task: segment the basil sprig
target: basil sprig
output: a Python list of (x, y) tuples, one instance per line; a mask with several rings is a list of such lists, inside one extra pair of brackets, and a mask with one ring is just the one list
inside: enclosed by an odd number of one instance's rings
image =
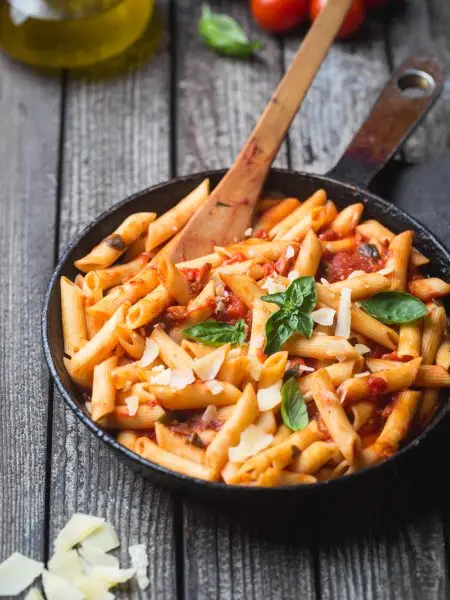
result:
[(198, 32), (205, 43), (216, 51), (221, 54), (238, 57), (248, 57), (254, 54), (255, 51), (261, 49), (263, 45), (260, 41), (250, 41), (241, 26), (231, 17), (225, 14), (213, 13), (208, 5), (203, 5), (201, 17), (198, 26)]
[(283, 343), (287, 341), (294, 332), (298, 332), (309, 339), (312, 336), (314, 324), (309, 314), (315, 306), (317, 301), (317, 297), (316, 286), (314, 278), (309, 276), (298, 278), (292, 282), (285, 292), (278, 293), (262, 296), (261, 300), (278, 305), (280, 309), (269, 317), (266, 324), (266, 340), (265, 353), (270, 354), (279, 351)]
[(309, 422), (309, 418), (306, 403), (298, 387), (295, 377), (292, 377), (283, 384), (281, 391), (282, 400), (281, 407), (281, 412), (283, 423), (293, 431), (298, 431), (306, 427)]
[(395, 291), (388, 291), (386, 292), (381, 292), (365, 300), (360, 301), (362, 308), (373, 317), (385, 324), (401, 324), (410, 322), (425, 316), (428, 312), (425, 304), (417, 298), (405, 292)]
[(182, 331), (182, 334), (189, 338), (210, 346), (220, 346), (227, 343), (236, 345), (240, 345), (244, 343), (246, 335), (245, 325), (245, 321), (241, 319), (233, 325), (227, 323), (212, 321), (207, 321), (187, 328)]

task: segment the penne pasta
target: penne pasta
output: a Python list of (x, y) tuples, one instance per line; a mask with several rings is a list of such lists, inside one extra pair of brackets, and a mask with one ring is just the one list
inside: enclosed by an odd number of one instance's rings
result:
[(71, 357), (79, 351), (88, 342), (88, 335), (85, 318), (83, 295), (81, 289), (65, 277), (62, 277), (60, 282), (62, 323), (65, 354)]
[(163, 285), (160, 285), (140, 300), (129, 309), (126, 320), (127, 327), (133, 330), (144, 326), (150, 323), (162, 312), (168, 307), (171, 300), (171, 298), (166, 289)]
[(300, 276), (315, 276), (317, 272), (322, 254), (322, 246), (317, 236), (313, 230), (310, 230), (307, 234), (300, 248), (293, 270)]
[(425, 302), (429, 302), (432, 300), (444, 297), (450, 294), (450, 285), (441, 279), (434, 277), (414, 280), (409, 283), (409, 292)]
[(326, 192), (323, 190), (318, 190), (289, 215), (272, 228), (269, 233), (270, 239), (282, 239), (282, 236), (306, 216), (315, 208), (325, 205), (327, 198)]
[(377, 273), (369, 273), (367, 274), (337, 282), (330, 285), (329, 288), (334, 294), (339, 295), (343, 288), (347, 288), (351, 289), (351, 297), (352, 301), (355, 301), (367, 298), (375, 294), (390, 288), (390, 282), (388, 278)]
[(219, 406), (224, 406), (236, 403), (241, 393), (239, 389), (227, 382), (221, 382), (221, 389), (218, 393), (214, 394), (206, 383), (198, 381), (188, 385), (182, 389), (177, 389), (169, 386), (153, 385), (149, 386), (150, 390), (158, 400), (163, 407), (169, 410), (184, 410), (205, 408), (210, 405)]
[(343, 360), (348, 359), (356, 359), (358, 355), (353, 346), (344, 338), (335, 336), (319, 335), (315, 334), (309, 339), (295, 335), (284, 345), (284, 349), (294, 356), (313, 358), (321, 360), (328, 360), (338, 357)]
[(409, 230), (401, 233), (393, 238), (390, 243), (388, 253), (388, 257), (386, 263), (386, 268), (393, 269), (389, 276), (391, 281), (391, 289), (397, 291), (406, 291), (408, 268), (412, 250), (413, 232)]
[(118, 433), (117, 437), (117, 441), (124, 446), (130, 450), (134, 452), (136, 447), (136, 442), (139, 436), (135, 431), (127, 430), (123, 430)]
[(91, 400), (91, 413), (93, 421), (97, 422), (104, 416), (114, 412), (116, 401), (116, 390), (113, 379), (112, 373), (117, 364), (117, 357), (113, 356), (94, 366), (92, 395)]
[(339, 213), (330, 226), (331, 230), (343, 237), (347, 236), (354, 232), (363, 214), (364, 206), (362, 203), (356, 203), (346, 207)]
[(420, 320), (400, 325), (399, 334), (399, 342), (397, 351), (398, 357), (405, 357), (416, 358), (420, 356), (421, 348), (422, 326), (421, 320)]
[(102, 290), (104, 291), (116, 286), (121, 285), (142, 271), (142, 270), (149, 261), (150, 257), (148, 253), (142, 253), (132, 261), (128, 262), (104, 269), (88, 272), (85, 277), (88, 284), (92, 287), (91, 279), (98, 279)]
[(155, 422), (164, 417), (165, 413), (164, 409), (157, 404), (153, 405), (139, 405), (135, 414), (130, 414), (130, 410), (127, 405), (117, 406), (112, 413), (108, 414), (99, 420), (99, 424), (109, 429), (146, 430), (154, 428)]
[(263, 231), (264, 232), (268, 232), (281, 222), (284, 219), (300, 206), (299, 200), (295, 198), (286, 198), (265, 212), (256, 223), (254, 229), (255, 232)]
[(155, 428), (156, 440), (158, 445), (165, 450), (186, 459), (199, 464), (203, 464), (205, 460), (205, 451), (188, 442), (181, 436), (174, 433), (168, 428), (160, 422), (155, 422)]
[(264, 293), (257, 283), (249, 277), (244, 275), (240, 275), (221, 273), (220, 276), (222, 280), (242, 301), (248, 308), (252, 308), (255, 300), (260, 298)]

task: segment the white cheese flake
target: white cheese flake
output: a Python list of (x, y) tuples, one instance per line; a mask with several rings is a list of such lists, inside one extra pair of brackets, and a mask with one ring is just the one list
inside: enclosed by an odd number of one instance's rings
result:
[(151, 383), (156, 385), (169, 386), (171, 381), (171, 369), (164, 369), (158, 373), (150, 378)]
[(159, 347), (157, 343), (149, 338), (145, 339), (145, 347), (144, 352), (141, 358), (137, 363), (138, 366), (144, 368), (150, 366), (156, 359), (159, 355)]
[(139, 397), (136, 395), (132, 395), (127, 397), (124, 401), (127, 407), (129, 416), (134, 416), (137, 414), (139, 406)]
[(281, 394), (282, 380), (279, 380), (272, 385), (266, 388), (258, 389), (257, 395), (258, 407), (260, 411), (264, 411), (269, 410), (277, 406), (281, 403)]
[(201, 380), (206, 381), (215, 379), (226, 358), (229, 349), (229, 345), (223, 345), (202, 357), (195, 359), (193, 368), (196, 374)]
[(44, 568), (43, 563), (31, 559), (17, 552), (15, 552), (0, 564), (0, 596), (16, 595), (24, 590), (43, 572)]
[(195, 382), (195, 378), (192, 369), (186, 368), (188, 369), (176, 369), (172, 370), (171, 375), (170, 385), (176, 389), (180, 390), (184, 389), (188, 385)]
[(371, 352), (371, 349), (367, 345), (359, 343), (356, 343), (354, 346), (355, 351), (360, 355), (363, 355)]
[(79, 577), (74, 581), (74, 585), (82, 592), (84, 598), (92, 600), (113, 600), (114, 596), (108, 592), (108, 585), (105, 580), (97, 576), (90, 575), (83, 575)]
[(327, 279), (323, 278), (321, 278), (320, 281), (321, 284), (327, 287), (331, 286), (330, 285), (330, 284)]
[(205, 382), (205, 385), (213, 395), (217, 395), (221, 393), (224, 389), (224, 388), (223, 384), (219, 381), (215, 380), (210, 380)]
[(254, 230), (250, 227), (245, 230), (244, 235), (246, 237), (250, 237), (252, 235), (253, 231)]
[(116, 557), (106, 553), (102, 550), (88, 544), (83, 546), (79, 550), (80, 556), (88, 563), (92, 566), (103, 566), (108, 567), (119, 568), (119, 561)]
[(347, 338), (350, 336), (351, 328), (351, 295), (352, 291), (351, 288), (345, 287), (341, 291), (335, 333), (336, 336)]
[(55, 551), (68, 550), (83, 540), (102, 525), (106, 521), (102, 518), (81, 513), (74, 513), (74, 514), (57, 536), (55, 542)]
[(271, 277), (267, 277), (266, 281), (261, 286), (262, 289), (266, 290), (270, 294), (283, 292), (286, 290), (286, 286), (283, 284), (276, 281)]
[(271, 434), (267, 434), (255, 425), (251, 423), (241, 434), (239, 443), (237, 446), (228, 448), (228, 455), (230, 462), (239, 463), (256, 454), (269, 446), (272, 442), (274, 436)]
[(255, 381), (259, 381), (261, 374), (262, 369), (262, 365), (261, 363), (256, 356), (254, 356), (250, 355), (249, 357), (248, 355), (249, 363), (249, 371), (251, 376)]
[(83, 564), (77, 551), (76, 550), (56, 551), (49, 561), (47, 566), (49, 571), (66, 579), (71, 581), (83, 574)]
[(120, 583), (124, 583), (134, 576), (135, 572), (135, 568), (124, 569), (108, 567), (103, 567), (99, 566), (92, 569), (92, 575), (97, 576), (102, 579), (107, 583), (108, 587), (112, 587)]
[(82, 600), (86, 597), (81, 591), (66, 579), (54, 573), (44, 570), (42, 576), (42, 581), (44, 590), (47, 600)]
[(362, 270), (356, 270), (352, 272), (351, 272), (347, 279), (359, 278), (358, 277), (366, 275), (366, 272)]
[(342, 404), (344, 403), (348, 393), (348, 389), (344, 389), (344, 393), (343, 391), (342, 395), (340, 399), (340, 403)]
[(298, 368), (299, 371), (302, 372), (315, 372), (315, 369), (306, 365), (299, 365)]
[(107, 552), (120, 546), (120, 542), (115, 529), (113, 525), (105, 521), (100, 527), (82, 541), (82, 546), (89, 545)]
[(212, 405), (208, 405), (203, 414), (201, 418), (201, 421), (206, 424), (208, 424), (217, 419), (218, 411), (217, 413), (217, 408), (216, 406), (211, 404)]
[(299, 272), (295, 270), (293, 270), (289, 272), (287, 277), (290, 282), (291, 282), (299, 278)]
[(128, 548), (131, 559), (131, 564), (136, 570), (136, 578), (140, 589), (143, 590), (147, 588), (150, 582), (147, 573), (147, 569), (149, 562), (146, 548), (144, 544), (136, 544)]
[(293, 258), (295, 255), (295, 250), (293, 246), (291, 245), (289, 245), (286, 249), (285, 253), (285, 257), (288, 259)]
[(327, 326), (331, 326), (333, 323), (335, 314), (335, 310), (331, 308), (320, 308), (311, 312), (310, 316), (314, 322), (320, 325)]
[(394, 272), (394, 267), (390, 266), (389, 267), (385, 267), (377, 272), (379, 274), (385, 276), (390, 274)]
[(369, 375), (370, 375), (370, 373), (369, 371), (365, 371), (354, 375), (355, 378), (363, 378)]

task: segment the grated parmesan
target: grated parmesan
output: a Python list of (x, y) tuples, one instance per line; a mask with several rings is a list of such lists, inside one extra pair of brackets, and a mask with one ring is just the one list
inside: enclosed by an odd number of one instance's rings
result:
[(285, 254), (285, 256), (287, 259), (292, 258), (295, 256), (295, 250), (293, 246), (289, 245), (286, 249)]
[(310, 316), (314, 322), (320, 325), (327, 326), (332, 326), (336, 312), (333, 308), (320, 308), (310, 313)]
[(267, 277), (266, 281), (261, 286), (262, 289), (267, 290), (269, 294), (284, 292), (286, 290), (286, 286), (276, 281), (271, 277)]
[(43, 572), (44, 568), (43, 563), (31, 559), (17, 552), (16, 552), (0, 564), (0, 596), (13, 595), (17, 595), (25, 589)]
[(281, 394), (282, 380), (279, 380), (272, 385), (266, 388), (258, 389), (257, 395), (258, 407), (260, 411), (266, 411), (271, 409), (277, 406), (281, 403)]
[(125, 399), (125, 403), (128, 409), (128, 412), (129, 416), (135, 416), (137, 413), (139, 406), (139, 397), (135, 395), (133, 395), (126, 398)]
[(237, 463), (241, 462), (254, 455), (266, 448), (272, 443), (274, 435), (270, 434), (267, 434), (255, 425), (251, 424), (241, 434), (239, 443), (237, 446), (228, 448), (228, 457), (231, 462)]
[(335, 332), (335, 336), (347, 338), (350, 336), (351, 328), (351, 295), (352, 291), (349, 287), (344, 287), (341, 291)]
[(141, 358), (137, 363), (138, 366), (143, 368), (151, 365), (159, 355), (159, 347), (156, 342), (148, 338), (145, 341), (145, 349), (143, 354)]
[(299, 272), (295, 270), (293, 270), (289, 272), (287, 277), (289, 280), (291, 282), (298, 278), (299, 278)]
[(210, 380), (205, 382), (205, 385), (213, 395), (217, 395), (221, 393), (224, 389), (224, 388), (223, 384), (219, 381), (215, 380)]
[(367, 346), (363, 344), (359, 343), (356, 343), (354, 347), (355, 351), (360, 355), (363, 355), (371, 352), (371, 349)]

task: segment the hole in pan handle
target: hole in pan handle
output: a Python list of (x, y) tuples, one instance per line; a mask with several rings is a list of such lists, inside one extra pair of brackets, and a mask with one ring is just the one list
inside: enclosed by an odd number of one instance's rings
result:
[(435, 54), (428, 50), (423, 50), (409, 57), (395, 72), (381, 93), (366, 120), (358, 131), (335, 167), (327, 174), (331, 177), (367, 188), (374, 177), (391, 158), (417, 126), (441, 93), (445, 79), (443, 71)]

